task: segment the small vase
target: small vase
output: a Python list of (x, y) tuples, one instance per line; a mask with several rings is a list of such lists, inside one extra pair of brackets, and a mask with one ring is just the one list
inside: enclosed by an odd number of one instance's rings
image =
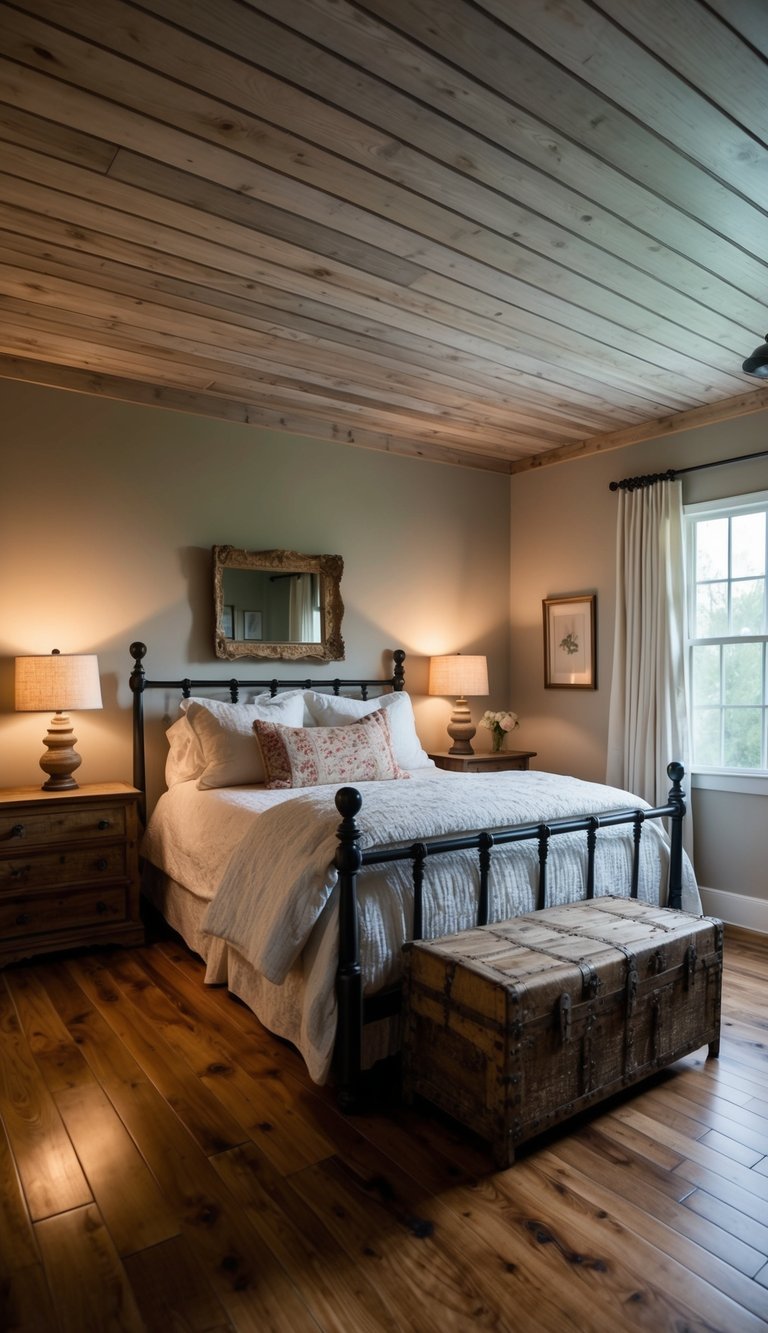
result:
[(492, 752), (497, 753), (502, 750), (506, 733), (500, 728), (494, 728), (492, 732)]

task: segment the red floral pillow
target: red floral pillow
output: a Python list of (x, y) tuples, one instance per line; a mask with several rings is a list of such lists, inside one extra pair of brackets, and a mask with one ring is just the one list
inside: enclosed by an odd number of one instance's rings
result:
[(327, 784), (339, 784), (410, 777), (395, 760), (388, 716), (383, 710), (377, 710), (349, 725), (338, 727), (292, 727), (258, 719), (252, 723), (263, 755), (267, 788), (306, 787)]

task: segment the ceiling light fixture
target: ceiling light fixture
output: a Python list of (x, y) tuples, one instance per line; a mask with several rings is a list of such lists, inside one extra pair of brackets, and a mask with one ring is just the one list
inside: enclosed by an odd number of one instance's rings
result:
[(768, 378), (768, 335), (766, 335), (766, 341), (755, 349), (751, 355), (742, 363), (742, 370), (746, 373), (759, 378)]

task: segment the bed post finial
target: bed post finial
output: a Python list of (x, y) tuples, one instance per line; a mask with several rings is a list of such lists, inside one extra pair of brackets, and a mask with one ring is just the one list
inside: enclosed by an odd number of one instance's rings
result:
[(338, 1094), (341, 1107), (346, 1111), (354, 1109), (359, 1092), (363, 1019), (362, 969), (360, 959), (356, 880), (362, 858), (359, 842), (360, 832), (354, 818), (362, 806), (362, 796), (356, 788), (347, 786), (338, 789), (334, 802), (342, 818), (337, 830), (338, 844), (333, 862), (338, 872), (339, 892), (339, 959), (336, 978), (338, 1005), (337, 1057)]
[(683, 765), (677, 761), (672, 761), (667, 767), (667, 774), (672, 784), (668, 797), (668, 803), (674, 807), (674, 812), (670, 817), (670, 854), (668, 900), (668, 907), (682, 909), (682, 870), (683, 840), (682, 836), (683, 820), (686, 810), (685, 794), (681, 785), (685, 772)]
[(405, 650), (398, 649), (393, 652), (394, 665), (393, 678), (393, 687), (394, 691), (402, 691), (404, 688), (404, 663), (406, 655)]
[(146, 645), (139, 640), (130, 645), (130, 653), (133, 659), (133, 666), (130, 676), (130, 686), (133, 696), (133, 784), (142, 794), (140, 804), (140, 814), (143, 822), (146, 822), (146, 791), (144, 731), (143, 696), (145, 681), (145, 673), (142, 661), (147, 651)]

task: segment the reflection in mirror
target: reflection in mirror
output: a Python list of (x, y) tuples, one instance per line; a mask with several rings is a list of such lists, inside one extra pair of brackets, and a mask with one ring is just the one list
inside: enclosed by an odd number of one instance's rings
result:
[(316, 643), (321, 642), (320, 575), (307, 573), (270, 573), (258, 570), (224, 569), (222, 583), (223, 609), (222, 628), (228, 637), (243, 641), (263, 641), (301, 643)]
[(331, 555), (307, 556), (296, 552), (280, 550), (254, 552), (216, 545), (213, 549), (214, 579), (215, 649), (219, 658), (252, 657), (327, 661), (344, 660), (344, 645), (340, 631), (343, 609), (340, 591), (343, 558)]

